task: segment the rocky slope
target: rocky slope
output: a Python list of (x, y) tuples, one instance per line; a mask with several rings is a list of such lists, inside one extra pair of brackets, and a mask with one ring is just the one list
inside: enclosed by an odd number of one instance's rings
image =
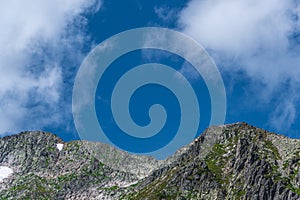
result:
[(0, 167), (11, 169), (14, 172), (0, 179), (0, 199), (147, 199), (151, 200), (160, 199), (300, 199), (300, 140), (292, 139), (256, 128), (244, 123), (238, 123), (229, 125), (213, 127), (208, 128), (203, 134), (190, 144), (177, 151), (174, 155), (163, 161), (159, 161), (151, 157), (132, 155), (104, 144), (81, 141), (64, 142), (53, 134), (41, 132), (26, 132), (0, 139)]

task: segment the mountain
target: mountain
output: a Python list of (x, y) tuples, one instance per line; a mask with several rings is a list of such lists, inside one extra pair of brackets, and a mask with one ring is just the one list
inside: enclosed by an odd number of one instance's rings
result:
[(256, 128), (245, 123), (237, 123), (235, 124), (210, 127), (190, 144), (180, 149), (172, 156), (164, 160), (157, 160), (153, 157), (133, 155), (105, 144), (83, 141), (77, 141), (65, 142), (53, 134), (42, 132), (25, 132), (0, 139), (0, 199), (147, 199), (151, 200), (160, 199), (283, 199), (300, 199), (300, 140), (292, 139)]

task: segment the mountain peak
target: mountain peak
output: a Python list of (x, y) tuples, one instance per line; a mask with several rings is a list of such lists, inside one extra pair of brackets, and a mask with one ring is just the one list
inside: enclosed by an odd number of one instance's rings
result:
[(234, 124), (208, 127), (201, 135), (188, 145), (180, 149), (172, 156), (162, 161), (146, 156), (133, 155), (102, 143), (83, 141), (64, 142), (58, 137), (50, 133), (40, 132), (25, 132), (0, 139), (0, 169), (10, 169), (9, 174), (3, 178), (0, 189), (0, 196), (9, 199), (41, 199), (45, 198), (58, 199), (192, 199), (300, 199), (300, 140), (292, 139), (257, 128), (245, 123), (236, 123)]

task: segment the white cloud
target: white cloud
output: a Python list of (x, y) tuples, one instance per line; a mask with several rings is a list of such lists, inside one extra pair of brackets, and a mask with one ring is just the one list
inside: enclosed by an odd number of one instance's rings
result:
[(75, 62), (81, 59), (82, 48), (88, 37), (83, 30), (87, 20), (81, 15), (86, 12), (95, 12), (101, 7), (101, 2), (96, 0), (91, 1), (85, 0), (74, 1), (70, 0), (46, 0), (42, 1), (36, 0), (26, 0), (22, 1), (14, 0), (7, 1), (5, 0), (0, 2), (0, 47), (0, 134), (13, 133), (27, 129), (40, 129), (50, 124), (61, 123), (64, 116), (64, 110), (59, 107), (65, 102), (62, 97), (63, 91), (64, 68), (63, 61), (67, 55)]
[(161, 6), (163, 7), (156, 7), (155, 6), (154, 11), (161, 20), (166, 23), (170, 23), (171, 22), (178, 17), (178, 10), (174, 9), (172, 9), (166, 6)]
[(278, 47), (282, 48), (286, 48), (288, 44), (286, 37), (289, 31), (291, 31), (291, 21), (286, 13), (289, 9), (289, 5), (288, 1), (270, 0), (261, 1), (257, 0), (252, 1), (246, 0), (239, 1), (229, 0), (215, 0), (209, 1), (195, 0), (190, 2), (189, 6), (181, 13), (181, 21), (185, 27), (185, 31), (200, 41), (203, 45), (223, 52), (227, 54), (232, 54), (238, 56), (248, 54), (253, 54), (259, 48), (269, 48), (273, 47), (277, 49)]
[[(300, 44), (296, 42), (292, 35), (300, 31), (299, 27), (300, 23), (300, 6), (292, 0), (283, 1), (279, 0), (242, 0), (238, 1), (232, 0), (192, 0), (182, 11), (180, 15), (179, 24), (183, 31), (197, 40), (211, 53), (214, 59), (223, 72), (229, 73), (233, 76), (237, 75), (241, 71), (245, 72), (251, 79), (253, 83), (249, 91), (255, 92), (254, 98), (264, 104), (276, 102), (276, 108), (272, 110), (269, 123), (273, 127), (280, 131), (283, 131), (290, 127), (295, 122), (297, 114), (297, 103), (300, 98), (300, 93), (295, 91), (299, 91), (300, 73), (300, 60), (299, 56), (300, 50)], [(253, 104), (248, 106), (257, 107)], [(280, 121), (284, 121), (286, 123), (279, 123)], [(278, 124), (274, 124), (278, 119)]]
[(280, 130), (281, 129), (284, 127), (286, 129), (290, 129), (292, 123), (289, 122), (294, 122), (296, 117), (296, 110), (294, 102), (289, 99), (288, 100), (284, 100), (281, 102), (279, 104), (275, 109), (275, 110), (272, 116), (271, 117), (270, 122), (269, 122), (271, 126), (275, 128)]

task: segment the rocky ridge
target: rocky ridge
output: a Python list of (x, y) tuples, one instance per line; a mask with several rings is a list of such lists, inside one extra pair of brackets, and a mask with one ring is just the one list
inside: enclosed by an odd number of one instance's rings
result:
[[(25, 132), (0, 139), (0, 166), (12, 168), (13, 172), (10, 176), (0, 181), (0, 199), (147, 199), (151, 200), (160, 199), (300, 199), (300, 140), (292, 139), (256, 128), (245, 123), (237, 123), (229, 125), (210, 127), (190, 144), (180, 149), (172, 156), (163, 161), (147, 156), (133, 155), (105, 144), (83, 141), (72, 141), (66, 143), (56, 136), (50, 133), (40, 132)], [(62, 149), (57, 148), (57, 144), (63, 144)]]

